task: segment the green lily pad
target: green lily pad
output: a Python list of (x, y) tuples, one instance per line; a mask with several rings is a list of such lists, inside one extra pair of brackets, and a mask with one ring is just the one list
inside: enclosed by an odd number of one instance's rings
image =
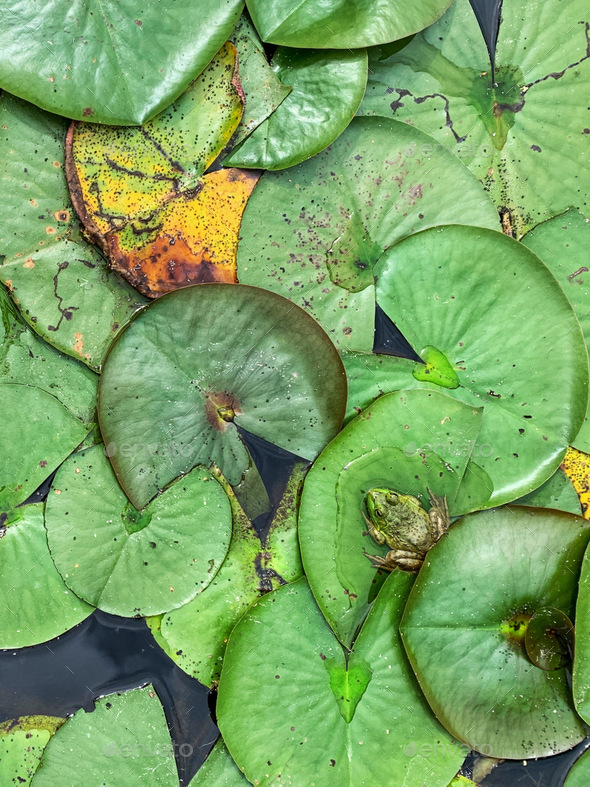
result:
[(515, 504), (560, 510), (578, 515), (582, 515), (581, 503), (574, 487), (569, 478), (562, 469), (558, 469), (545, 483), (532, 492), (514, 501)]
[[(397, 628), (414, 577), (397, 572), (388, 579), (351, 652), (346, 652), (326, 625), (304, 578), (263, 597), (240, 621), (230, 636), (219, 687), (217, 714), (222, 736), (235, 762), (251, 782), (266, 785), (278, 782), (298, 784), (386, 784), (392, 787), (427, 783), (430, 787), (447, 786), (469, 751), (446, 734), (426, 704), (407, 663)], [(248, 696), (249, 714), (243, 713), (244, 697)]]
[(302, 572), (296, 526), (297, 502), (306, 465), (297, 465), (288, 483), (282, 500), (274, 516), (263, 545), (232, 489), (217, 469), (213, 467), (212, 472), (222, 485), (229, 498), (233, 516), (232, 539), (227, 556), (220, 570), (206, 590), (190, 602), (167, 614), (146, 619), (157, 642), (182, 669), (205, 685), (212, 686), (217, 682), (228, 637), (233, 627), (245, 610), (264, 593), (299, 578)]
[(418, 4), (405, 3), (400, 0), (362, 0), (352, 3), (342, 0), (324, 0), (320, 3), (308, 0), (297, 3), (286, 0), (246, 0), (248, 9), (263, 40), (285, 46), (307, 48), (354, 48), (389, 42), (409, 35), (431, 24), (449, 7), (449, 0), (426, 0)]
[(263, 545), (232, 490), (220, 473), (213, 468), (212, 472), (223, 486), (230, 500), (233, 516), (232, 539), (227, 556), (220, 570), (206, 590), (190, 602), (166, 615), (148, 619), (148, 623), (158, 643), (182, 669), (205, 685), (211, 686), (218, 681), (226, 645), (231, 631), (243, 613), (263, 594), (300, 577), (302, 572), (297, 535), (297, 504), (306, 465), (301, 463), (295, 467)]
[(585, 722), (590, 724), (590, 557), (587, 551), (583, 561), (580, 578), (575, 620), (576, 628), (576, 642), (573, 672), (573, 695), (576, 709)]
[(83, 239), (70, 199), (64, 172), (64, 144), (67, 126), (66, 122), (4, 93), (0, 98), (0, 122), (3, 153), (0, 172), (0, 281), (7, 287), (24, 318), (34, 331), (55, 347), (95, 369), (99, 368), (112, 339), (133, 313), (145, 300), (108, 269), (103, 258), (95, 248)]
[(7, 787), (11, 785), (28, 786), (40, 762), (44, 749), (52, 736), (65, 720), (61, 718), (45, 716), (25, 716), (0, 723), (0, 782)]
[(57, 351), (52, 347), (38, 338), (27, 326), (17, 312), (16, 308), (4, 290), (0, 290), (0, 339), (2, 343), (0, 349), (0, 382), (7, 383), (34, 386), (55, 397), (82, 423), (91, 424), (95, 419), (98, 376), (81, 363)]
[(406, 125), (378, 118), (357, 118), (329, 148), (296, 168), (284, 172), (264, 174), (247, 204), (241, 226), (241, 239), (238, 249), (238, 278), (240, 282), (263, 287), (288, 297), (314, 316), (339, 348), (369, 352), (373, 349), (375, 301), (375, 268), (384, 251), (408, 234), (440, 224), (457, 223), (499, 228), (496, 211), (481, 186), (457, 159), (430, 156), (408, 159), (404, 152), (409, 145), (430, 142), (422, 133)]
[(169, 487), (142, 510), (138, 510), (128, 501), (120, 487), (102, 446), (96, 446), (70, 457), (58, 471), (47, 500), (45, 522), (51, 555), (66, 584), (79, 596), (104, 611), (128, 617), (159, 614), (182, 606), (207, 587), (221, 566), (229, 547), (231, 532), (231, 511), (225, 492), (206, 468), (198, 467)]
[(94, 609), (72, 593), (64, 583), (50, 556), (43, 520), (43, 504), (32, 504), (0, 514), (0, 583), (3, 589), (2, 600), (2, 625), (0, 629), (0, 649), (28, 647), (55, 638), (84, 620)]
[(47, 6), (18, 5), (4, 0), (0, 7), (4, 23), (0, 32), (0, 87), (47, 110), (75, 119), (118, 125), (141, 124), (169, 105), (205, 67), (228, 36), (239, 18), (243, 5), (242, 0), (203, 0), (197, 10), (191, 0), (179, 0), (163, 14), (159, 4), (146, 4), (133, 0), (81, 3), (61, 2)]
[[(483, 506), (493, 491), (488, 479), (478, 476), (477, 469), (469, 461), (481, 424), (481, 411), (434, 391), (402, 391), (380, 398), (343, 430), (320, 455), (309, 472), (304, 486), (299, 521), (299, 535), (304, 569), (317, 602), (332, 629), (343, 643), (349, 647), (366, 614), (383, 578), (363, 553), (385, 556), (389, 548), (377, 545), (368, 533), (364, 517), (366, 493), (372, 488), (387, 488), (427, 500), (427, 487), (440, 496), (445, 495), (452, 516)], [(459, 491), (464, 480), (466, 489)]]
[(586, 787), (590, 781), (590, 754), (586, 751), (578, 758), (569, 772), (564, 783), (564, 787)]
[(66, 784), (81, 784), (94, 785), (105, 784), (132, 785), (147, 784), (157, 787), (178, 787), (178, 777), (174, 757), (174, 752), (162, 706), (152, 686), (148, 685), (122, 694), (114, 694), (96, 700), (94, 711), (89, 713), (81, 709), (59, 729), (48, 744), (32, 784), (36, 787), (62, 787)]
[[(588, 266), (588, 246), (590, 242), (590, 221), (573, 208), (565, 213), (541, 224), (525, 235), (522, 242), (535, 253), (551, 271), (560, 284), (571, 304), (581, 325), (587, 347), (590, 346), (590, 282)], [(572, 442), (573, 446), (587, 453), (590, 452), (590, 402), (584, 423), (577, 436)]]
[(239, 787), (250, 784), (236, 765), (221, 737), (214, 746), (205, 761), (189, 784), (189, 787)]
[[(523, 245), (499, 233), (458, 226), (436, 228), (408, 237), (385, 254), (379, 264), (376, 291), (377, 302), (419, 354), (435, 349), (448, 365), (438, 373), (438, 384), (426, 382), (428, 366), (393, 357), (368, 355), (349, 359), (349, 407), (364, 408), (377, 393), (403, 388), (437, 388), (471, 405), (484, 407), (482, 427), (475, 446), (476, 460), (492, 479), (494, 491), (487, 505), (492, 506), (511, 501), (537, 488), (555, 472), (584, 420), (587, 398), (586, 348), (579, 324), (565, 295), (547, 268)], [(457, 378), (449, 381), (452, 372)]]
[[(140, 509), (169, 482), (198, 464), (216, 463), (232, 486), (238, 485), (250, 462), (249, 452), (239, 436), (238, 426), (303, 458), (312, 461), (341, 427), (346, 398), (346, 380), (340, 358), (321, 328), (300, 309), (273, 293), (242, 285), (208, 284), (189, 287), (167, 294), (146, 307), (126, 329), (111, 349), (99, 385), (99, 416), (101, 429), (118, 480), (134, 505)], [(143, 448), (127, 456), (120, 450), (124, 443)]]
[(427, 700), (442, 723), (453, 734), (474, 749), (481, 749), (492, 757), (516, 759), (547, 756), (567, 750), (585, 737), (585, 727), (574, 709), (566, 670), (546, 671), (531, 664), (523, 645), (529, 620), (538, 609), (552, 606), (572, 618), (582, 557), (590, 536), (590, 526), (583, 518), (560, 512), (520, 507), (506, 507), (467, 516), (431, 549), (410, 595), (400, 627), (406, 650)]
[(278, 170), (293, 166), (318, 153), (334, 141), (347, 127), (357, 111), (365, 91), (367, 76), (367, 50), (354, 51), (346, 50), (329, 51), (299, 50), (279, 48), (273, 57), (272, 68), (281, 82), (291, 87), (291, 92), (278, 109), (224, 162), (232, 166)]
[(6, 511), (24, 501), (64, 460), (82, 441), (89, 430), (89, 424), (85, 425), (75, 418), (58, 399), (43, 390), (26, 385), (0, 383), (0, 410), (5, 416), (0, 443), (0, 511)]
[[(590, 192), (584, 175), (588, 154), (587, 94), (590, 88), (590, 56), (589, 9), (584, 0), (545, 4), (541, 10), (526, 0), (503, 0), (495, 58), (495, 72), (491, 69), (487, 48), (469, 0), (458, 0), (436, 24), (416, 36), (406, 47), (391, 55), (387, 51), (373, 50), (369, 66), (370, 78), (360, 114), (400, 119), (430, 134), (437, 142), (428, 148), (445, 161), (454, 152), (481, 179), (501, 213), (506, 231), (517, 237), (544, 220), (575, 206), (587, 215), (590, 210)], [(418, 158), (426, 152), (418, 145), (407, 153)], [(548, 122), (559, 106), (559, 123)]]
[(291, 92), (291, 88), (283, 83), (268, 62), (264, 48), (256, 30), (250, 20), (248, 14), (244, 12), (229, 39), (235, 45), (238, 56), (240, 85), (243, 93), (244, 107), (242, 118), (230, 144), (233, 149), (245, 139), (270, 116)]

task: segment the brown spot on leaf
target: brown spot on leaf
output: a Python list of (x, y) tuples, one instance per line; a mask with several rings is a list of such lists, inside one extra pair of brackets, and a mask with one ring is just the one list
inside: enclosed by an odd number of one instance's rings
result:
[(59, 210), (54, 213), (54, 217), (57, 221), (62, 222), (66, 222), (70, 220), (70, 215), (71, 215), (69, 210), (63, 209), (65, 210)]
[(29, 257), (30, 258), (27, 258), (23, 264), (24, 269), (25, 268), (30, 269), (35, 267), (35, 264), (33, 259)]
[(54, 227), (48, 226), (45, 228), (45, 232), (48, 234), (54, 234), (56, 233), (56, 229)]
[(83, 355), (83, 334), (79, 332), (76, 332), (75, 335), (74, 349), (78, 354)]
[(82, 113), (84, 117), (88, 117), (94, 114), (94, 110), (90, 107), (85, 107), (87, 108), (84, 108)]

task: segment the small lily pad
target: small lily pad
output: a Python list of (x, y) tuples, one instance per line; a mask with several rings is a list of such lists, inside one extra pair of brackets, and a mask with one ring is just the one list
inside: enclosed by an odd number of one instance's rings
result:
[(46, 506), (45, 522), (51, 555), (64, 581), (77, 595), (104, 611), (128, 617), (159, 614), (182, 606), (207, 587), (223, 562), (229, 546), (231, 534), (231, 513), (227, 496), (210, 472), (199, 466), (169, 487), (142, 510), (136, 509), (126, 498), (105, 455), (104, 447), (99, 445), (70, 457), (59, 470), (53, 482)]
[[(512, 506), (469, 515), (449, 529), (448, 534), (431, 549), (410, 595), (400, 627), (406, 650), (428, 702), (446, 728), (471, 747), (494, 757), (518, 759), (547, 756), (569, 749), (586, 736), (585, 727), (574, 709), (566, 669), (546, 671), (532, 664), (525, 651), (525, 634), (535, 611), (552, 606), (572, 619), (582, 558), (590, 536), (590, 526), (583, 518), (555, 511)], [(577, 619), (584, 615), (578, 603)]]
[(578, 758), (569, 772), (564, 783), (564, 787), (586, 787), (590, 781), (590, 754), (587, 750)]
[(28, 787), (41, 759), (44, 749), (52, 736), (65, 720), (61, 718), (45, 716), (25, 716), (7, 721), (0, 723), (0, 783), (6, 787), (13, 785), (21, 787)]
[(469, 461), (481, 424), (481, 410), (459, 402), (439, 392), (417, 391), (401, 391), (380, 398), (353, 421), (330, 443), (315, 462), (305, 481), (299, 520), (299, 535), (304, 568), (317, 602), (332, 629), (344, 644), (349, 646), (368, 611), (383, 578), (363, 553), (385, 556), (389, 548), (377, 545), (368, 533), (364, 516), (367, 491), (375, 487), (382, 487), (421, 498), (426, 506), (428, 487), (440, 496), (446, 496), (452, 517), (484, 505), (493, 491), (488, 477), (479, 474), (475, 464)]
[(549, 607), (537, 609), (527, 623), (525, 637), (525, 647), (527, 655), (533, 664), (542, 669), (550, 671), (570, 666), (572, 662), (574, 649), (574, 627), (569, 617), (559, 610)]
[(81, 709), (58, 730), (47, 746), (33, 781), (33, 787), (62, 787), (66, 784), (105, 784), (105, 775), (109, 774), (107, 783), (125, 785), (147, 784), (157, 787), (178, 787), (179, 782), (174, 756), (174, 752), (162, 706), (152, 686), (148, 685), (122, 694), (114, 694), (96, 700), (94, 711), (89, 713)]
[(0, 628), (0, 649), (26, 647), (50, 640), (72, 628), (91, 614), (94, 609), (78, 597), (65, 585), (50, 556), (43, 520), (43, 504), (31, 504), (0, 514), (0, 584), (3, 590), (1, 606), (2, 610), (2, 624)]
[(302, 574), (297, 537), (297, 504), (306, 464), (300, 464), (295, 467), (272, 522), (266, 540), (262, 544), (251, 523), (238, 502), (231, 488), (215, 468), (211, 471), (223, 486), (229, 498), (233, 516), (232, 541), (225, 561), (210, 585), (192, 601), (163, 616), (147, 620), (159, 644), (182, 669), (205, 685), (212, 686), (219, 678), (226, 644), (232, 629), (244, 612), (263, 594), (299, 578)]
[[(238, 485), (251, 460), (237, 426), (307, 460), (313, 460), (341, 427), (346, 399), (345, 373), (337, 353), (322, 329), (303, 311), (274, 293), (242, 285), (208, 284), (184, 288), (163, 296), (141, 312), (112, 347), (99, 384), (99, 418), (104, 440), (119, 482), (135, 506), (142, 509), (164, 485), (196, 465), (216, 463), (232, 486)], [(125, 444), (143, 448), (126, 455), (120, 448)]]
[(277, 78), (293, 89), (272, 115), (225, 161), (230, 166), (278, 170), (293, 166), (320, 152), (335, 140), (349, 124), (356, 112), (364, 94), (367, 77), (367, 50), (353, 50), (321, 51), (278, 48), (273, 58), (272, 66)]
[[(424, 701), (404, 654), (397, 627), (414, 576), (396, 572), (388, 578), (351, 652), (342, 647), (325, 623), (304, 578), (265, 596), (242, 618), (230, 636), (219, 687), (217, 715), (225, 743), (237, 765), (251, 782), (266, 785), (281, 782), (292, 784), (385, 784), (397, 787), (427, 783), (431, 787), (446, 787), (461, 765), (467, 750), (444, 731)], [(248, 699), (249, 714), (243, 712), (245, 695)]]

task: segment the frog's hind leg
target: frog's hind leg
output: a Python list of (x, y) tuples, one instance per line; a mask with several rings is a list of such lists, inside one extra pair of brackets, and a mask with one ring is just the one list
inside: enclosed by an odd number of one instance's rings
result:
[(429, 511), (429, 515), (431, 522), (435, 529), (438, 541), (448, 529), (450, 525), (450, 516), (446, 499), (446, 496), (440, 497), (436, 495), (429, 489), (428, 490), (431, 506)]
[(419, 571), (424, 561), (417, 557), (415, 552), (400, 550), (391, 550), (384, 558), (364, 552), (363, 553), (371, 562), (375, 568), (390, 572), (396, 569), (408, 572), (415, 572)]

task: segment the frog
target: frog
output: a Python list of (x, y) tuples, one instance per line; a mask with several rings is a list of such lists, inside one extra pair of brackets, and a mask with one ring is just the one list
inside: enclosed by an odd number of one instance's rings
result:
[(392, 571), (396, 568), (407, 572), (415, 572), (419, 570), (429, 549), (446, 533), (450, 525), (450, 517), (445, 496), (439, 497), (429, 489), (430, 508), (428, 512), (424, 509), (420, 500), (414, 496), (401, 494), (391, 489), (375, 488), (369, 490), (366, 496), (366, 507), (368, 515), (364, 515), (369, 534), (380, 545), (387, 544), (391, 549), (384, 558), (363, 552), (376, 568), (387, 571)]

